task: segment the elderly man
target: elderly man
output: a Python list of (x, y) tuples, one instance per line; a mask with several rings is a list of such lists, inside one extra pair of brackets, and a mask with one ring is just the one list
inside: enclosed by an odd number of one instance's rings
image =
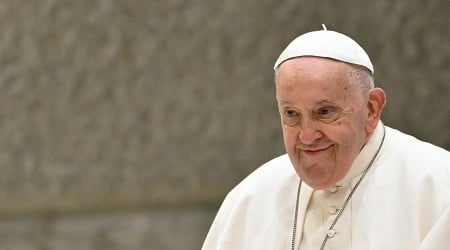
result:
[(374, 87), (372, 64), (366, 52), (352, 39), (345, 35), (325, 29), (304, 34), (293, 40), (281, 54), (274, 66), (276, 94), (287, 154), (271, 160), (252, 173), (228, 194), (219, 211), (204, 243), (202, 250), (299, 249), (450, 249), (450, 152), (383, 125), (380, 118), (386, 99), (384, 90)]

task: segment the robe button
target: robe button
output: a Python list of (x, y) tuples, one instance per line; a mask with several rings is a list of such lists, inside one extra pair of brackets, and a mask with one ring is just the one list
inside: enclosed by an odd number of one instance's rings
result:
[(330, 206), (328, 210), (329, 213), (333, 215), (336, 214), (339, 209), (335, 206)]
[(327, 232), (327, 236), (331, 238), (332, 238), (336, 235), (336, 231), (332, 229), (331, 229)]
[(338, 191), (338, 187), (337, 186), (333, 186), (329, 188), (329, 192), (334, 193)]

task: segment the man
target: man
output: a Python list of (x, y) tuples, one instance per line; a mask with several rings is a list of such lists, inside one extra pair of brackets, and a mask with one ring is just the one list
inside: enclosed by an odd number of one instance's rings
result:
[(450, 249), (450, 153), (443, 149), (418, 140), (397, 130), (384, 126), (380, 119), (386, 98), (383, 89), (374, 87), (373, 78), (374, 69), (366, 52), (352, 39), (342, 34), (325, 30), (305, 33), (293, 40), (281, 54), (274, 66), (276, 94), (287, 154), (274, 159), (257, 169), (228, 194), (219, 211), (204, 243), (202, 250), (272, 249)]

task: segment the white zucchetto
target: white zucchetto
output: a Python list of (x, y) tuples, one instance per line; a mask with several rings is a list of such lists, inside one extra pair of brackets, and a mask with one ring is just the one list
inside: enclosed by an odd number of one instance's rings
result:
[(362, 47), (355, 41), (351, 38), (343, 34), (333, 31), (326, 30), (324, 25), (324, 30), (314, 31), (303, 34), (294, 39), (284, 50), (276, 61), (274, 67), (274, 71), (285, 61), (292, 58), (304, 56), (312, 56), (329, 58), (344, 62), (363, 66), (369, 70), (373, 75), (374, 71), (373, 66), (368, 55)]

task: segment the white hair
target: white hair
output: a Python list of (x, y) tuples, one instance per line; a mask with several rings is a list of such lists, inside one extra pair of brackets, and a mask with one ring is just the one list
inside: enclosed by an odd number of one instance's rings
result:
[(367, 68), (358, 65), (350, 64), (346, 64), (349, 65), (347, 72), (347, 77), (348, 83), (354, 86), (359, 90), (361, 94), (364, 93), (370, 89), (374, 88), (374, 78)]

